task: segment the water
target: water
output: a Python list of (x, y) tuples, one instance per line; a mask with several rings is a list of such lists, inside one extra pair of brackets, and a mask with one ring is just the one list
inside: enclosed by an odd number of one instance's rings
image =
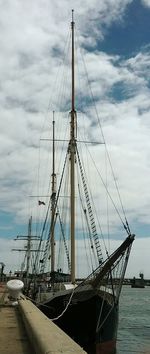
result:
[(135, 354), (133, 353), (142, 354), (150, 354), (150, 287), (146, 287), (143, 289), (135, 289), (128, 286), (123, 286), (123, 287), (120, 299), (119, 324), (118, 332), (117, 349), (117, 354)]

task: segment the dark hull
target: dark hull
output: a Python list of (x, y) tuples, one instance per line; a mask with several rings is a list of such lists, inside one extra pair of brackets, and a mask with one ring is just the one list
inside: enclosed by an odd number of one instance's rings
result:
[[(118, 320), (118, 304), (111, 305), (115, 303), (112, 295), (108, 293), (104, 295), (103, 291), (87, 290), (82, 289), (74, 293), (71, 303), (63, 315), (54, 322), (84, 349), (89, 354), (114, 354), (116, 347), (116, 340)], [(40, 309), (51, 319), (52, 319), (60, 315), (64, 309), (65, 309), (71, 295), (71, 291), (65, 291), (53, 296), (41, 306), (40, 304)], [(100, 315), (100, 321), (98, 320)]]

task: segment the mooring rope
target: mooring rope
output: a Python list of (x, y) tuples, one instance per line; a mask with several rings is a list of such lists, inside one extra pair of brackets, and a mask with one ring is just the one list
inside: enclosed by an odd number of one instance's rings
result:
[[(61, 314), (54, 318), (48, 318), (52, 321), (53, 321), (57, 320), (63, 316), (63, 315), (67, 310), (71, 302), (72, 298), (74, 294), (75, 288), (74, 288), (71, 294), (68, 302), (65, 308), (62, 312)], [(36, 304), (36, 306), (38, 306), (43, 305), (41, 306), (49, 308), (49, 306), (47, 305), (42, 304), (44, 303), (37, 302), (31, 298), (27, 296), (25, 297), (30, 300)]]

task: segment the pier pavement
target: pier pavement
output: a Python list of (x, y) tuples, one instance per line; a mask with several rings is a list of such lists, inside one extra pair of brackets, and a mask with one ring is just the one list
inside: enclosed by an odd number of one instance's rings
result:
[(16, 354), (34, 354), (35, 352), (29, 340), (23, 321), (21, 314), (19, 310), (18, 306), (12, 306), (8, 298), (8, 293), (7, 293), (5, 284), (0, 284), (0, 354), (11, 354), (12, 352)]
[(18, 304), (14, 306), (13, 303), (9, 300), (8, 295), (5, 284), (0, 283), (0, 354), (51, 354), (86, 354), (86, 352), (66, 334), (42, 313), (31, 301), (24, 298), (18, 301)]

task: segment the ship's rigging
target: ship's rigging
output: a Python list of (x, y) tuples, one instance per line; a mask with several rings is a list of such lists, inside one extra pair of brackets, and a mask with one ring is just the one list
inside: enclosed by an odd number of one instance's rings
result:
[[(52, 157), (51, 192), (49, 191), (47, 195), (51, 194), (49, 200), (46, 196), (46, 206), (47, 210), (44, 222), (40, 234), (40, 240), (38, 248), (38, 254), (36, 252), (33, 272), (38, 273), (38, 272), (43, 273), (49, 268), (52, 272), (58, 268), (55, 264), (59, 251), (56, 252), (56, 243), (58, 243), (58, 236), (55, 241), (55, 227), (60, 227), (60, 243), (64, 245), (65, 255), (67, 260), (68, 268), (72, 273), (71, 277), (74, 284), (75, 280), (75, 226), (76, 222), (75, 218), (77, 193), (78, 193), (78, 198), (81, 203), (82, 220), (84, 217), (84, 220), (86, 239), (88, 236), (91, 250), (91, 254), (90, 258), (97, 258), (97, 261), (92, 260), (93, 264), (91, 269), (94, 269), (96, 264), (99, 265), (103, 263), (103, 252), (100, 243), (104, 241), (104, 248), (106, 252), (106, 256), (108, 256), (108, 250), (106, 250), (105, 239), (102, 229), (102, 225), (95, 220), (94, 214), (96, 209), (91, 198), (91, 194), (92, 194), (88, 188), (89, 184), (87, 176), (85, 172), (84, 163), (84, 157), (79, 154), (77, 143), (86, 147), (86, 154), (92, 155), (88, 146), (89, 142), (88, 140), (79, 140), (77, 136), (77, 120), (75, 88), (76, 84), (75, 79), (75, 60), (74, 21), (72, 17), (71, 28), (71, 71), (72, 73), (71, 88), (72, 93), (71, 98), (70, 127), (70, 140), (66, 140), (68, 148), (63, 167), (58, 188), (56, 186), (56, 181), (55, 144), (61, 142), (63, 140), (63, 144), (65, 143), (65, 139), (60, 139), (59, 137), (55, 136), (55, 116), (57, 120), (57, 113), (53, 113), (52, 129), (53, 133), (52, 141), (53, 147)], [(65, 227), (66, 222), (62, 213), (60, 205), (58, 203), (59, 198), (64, 196), (67, 201), (65, 208), (71, 208), (71, 224), (70, 228), (71, 242), (68, 242)], [(95, 144), (102, 144), (105, 150), (105, 154), (110, 165), (117, 191), (123, 213), (125, 215), (118, 187), (116, 181), (102, 130), (100, 121), (98, 116), (98, 123), (101, 129), (101, 136), (100, 141), (91, 142), (95, 147)], [(130, 230), (125, 216), (125, 222), (120, 215), (119, 209), (115, 204), (109, 190), (107, 183), (104, 179), (95, 165), (106, 192), (115, 209), (116, 210), (125, 230), (130, 234)], [(70, 185), (70, 207), (68, 203), (69, 190), (66, 185), (62, 190), (63, 181), (65, 178), (65, 171), (66, 169), (69, 176), (69, 168), (71, 178), (65, 183)], [(75, 176), (78, 180), (76, 187), (75, 185)], [(92, 96), (93, 104), (94, 106), (93, 94)], [(94, 107), (97, 114), (97, 111), (95, 105)], [(89, 87), (89, 81), (87, 78), (88, 85)], [(46, 266), (49, 262), (50, 266)], [(50, 227), (48, 226), (50, 220)], [(96, 164), (93, 161), (91, 163)]]
[[(52, 131), (52, 140), (51, 188), (44, 201), (40, 203), (46, 211), (45, 219), (40, 232), (40, 239), (34, 261), (32, 272), (35, 281), (44, 281), (45, 275), (49, 269), (49, 282), (52, 288), (45, 301), (37, 303), (41, 310), (68, 334), (76, 340), (89, 354), (102, 353), (113, 354), (115, 349), (118, 318), (118, 302), (132, 244), (134, 237), (131, 233), (125, 214), (116, 180), (113, 171), (112, 166), (98, 114), (95, 108), (98, 123), (94, 123), (90, 105), (88, 99), (86, 106), (86, 129), (88, 120), (89, 130), (88, 139), (92, 134), (92, 130), (96, 128), (96, 139), (91, 149), (95, 156), (95, 161), (91, 156), (91, 152), (88, 146), (90, 140), (79, 135), (79, 120), (76, 107), (80, 101), (84, 101), (85, 95), (77, 100), (75, 74), (75, 47), (74, 34), (75, 24), (72, 10), (71, 33), (71, 99), (65, 100), (64, 113), (66, 117), (66, 105), (69, 104), (69, 139), (58, 137), (62, 127), (64, 134), (65, 128), (58, 123), (58, 113), (53, 110)], [(106, 229), (110, 237), (108, 220), (116, 233), (121, 231), (114, 215), (114, 210), (121, 222), (123, 233), (127, 234), (126, 238), (117, 249), (110, 253), (106, 246)], [(107, 159), (110, 166), (110, 171), (114, 181), (113, 188), (109, 187), (107, 171), (108, 167), (106, 163), (106, 179), (100, 171), (101, 163)], [(60, 156), (66, 150), (62, 163), (56, 159), (56, 142), (59, 144), (63, 142), (59, 151)], [(121, 205), (123, 217), (119, 211), (118, 205), (114, 201), (114, 186), (116, 187), (118, 199)], [(84, 269), (87, 273), (82, 281), (77, 281)], [(104, 148), (104, 159), (102, 159), (102, 148), (98, 154), (97, 144)], [(106, 200), (103, 192), (99, 191), (101, 183), (107, 196)], [(86, 254), (88, 268), (82, 262)], [(106, 203), (106, 219), (102, 207)], [(63, 258), (63, 254), (61, 245), (65, 252), (65, 263)], [(108, 199), (111, 207), (108, 214)], [(81, 148), (81, 155), (78, 148), (79, 144)], [(97, 133), (99, 126), (101, 134)], [(37, 195), (38, 201), (42, 195)], [(82, 150), (85, 145), (85, 154)], [(59, 170), (63, 170), (59, 176)], [(84, 130), (81, 123), (82, 132)], [(77, 260), (79, 254), (79, 264)]]

